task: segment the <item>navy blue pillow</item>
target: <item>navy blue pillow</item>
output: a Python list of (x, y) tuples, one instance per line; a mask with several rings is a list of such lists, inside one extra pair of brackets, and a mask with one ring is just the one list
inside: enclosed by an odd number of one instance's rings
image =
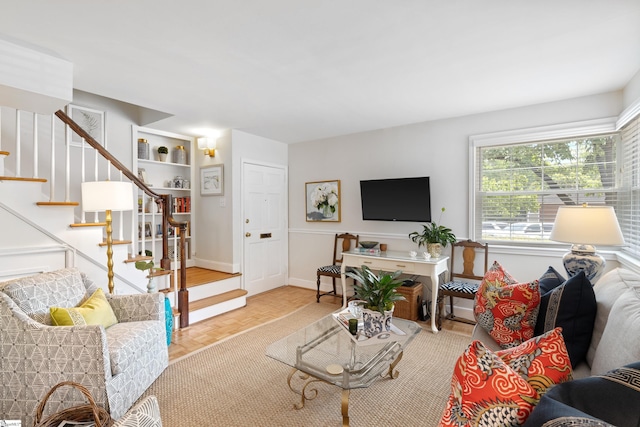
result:
[(548, 270), (541, 276), (539, 280), (540, 290), (541, 295), (543, 295), (547, 292), (557, 287), (566, 281), (564, 277), (551, 266), (549, 266)]
[(640, 425), (640, 389), (637, 385), (640, 381), (640, 361), (609, 372), (603, 375), (590, 377), (558, 384), (549, 389), (543, 396), (525, 423), (523, 427), (538, 427), (543, 425), (558, 426), (603, 426), (636, 427)]
[(535, 329), (535, 335), (537, 336), (549, 331), (556, 327), (561, 327), (563, 336), (571, 362), (574, 369), (585, 357), (589, 347), (596, 315), (597, 306), (594, 292), (591, 284), (584, 272), (580, 272), (541, 296), (541, 302)]

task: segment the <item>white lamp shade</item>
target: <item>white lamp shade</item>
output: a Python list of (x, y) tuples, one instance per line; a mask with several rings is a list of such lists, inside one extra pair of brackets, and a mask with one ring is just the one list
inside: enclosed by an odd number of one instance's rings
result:
[(128, 182), (114, 181), (97, 181), (95, 182), (85, 182), (81, 184), (82, 202), (83, 211), (88, 212), (97, 212), (109, 210), (114, 211), (125, 211), (133, 209), (133, 193), (132, 184)]
[(550, 235), (550, 239), (555, 241), (575, 244), (588, 245), (624, 245), (624, 240), (614, 209), (609, 206), (563, 206), (558, 209), (553, 228)]
[(211, 137), (202, 137), (197, 139), (198, 148), (203, 150), (206, 149), (215, 149), (216, 147), (216, 139)]

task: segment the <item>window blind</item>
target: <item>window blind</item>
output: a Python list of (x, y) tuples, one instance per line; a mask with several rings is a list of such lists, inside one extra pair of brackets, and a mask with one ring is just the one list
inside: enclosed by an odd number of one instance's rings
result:
[(553, 140), (499, 145), (485, 145), (476, 147), (475, 182), (475, 239), (520, 242), (543, 242), (548, 241), (557, 210), (560, 206), (581, 204), (617, 206), (618, 201), (617, 162), (617, 150), (619, 135), (615, 133), (603, 134)]
[(636, 257), (640, 257), (640, 116), (636, 116), (622, 128), (621, 137), (622, 152), (621, 171), (622, 190), (620, 194), (620, 200), (616, 211), (626, 244), (623, 250)]

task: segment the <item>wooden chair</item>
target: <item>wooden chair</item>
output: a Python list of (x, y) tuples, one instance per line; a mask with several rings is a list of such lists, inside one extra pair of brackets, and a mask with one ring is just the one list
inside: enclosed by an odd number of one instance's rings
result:
[[(453, 297), (474, 300), (479, 284), (487, 270), (488, 266), (488, 244), (484, 244), (470, 240), (462, 240), (452, 244), (451, 257), (450, 281), (441, 285), (438, 291), (438, 307), (440, 315), (437, 318), (437, 328), (441, 329), (443, 316), (449, 319), (466, 323), (475, 324), (474, 321), (455, 316), (453, 308)], [(474, 264), (477, 252), (484, 251), (484, 268), (481, 275), (474, 274)], [(456, 254), (456, 249), (462, 250), (463, 265), (462, 272), (456, 272), (455, 266)], [(446, 316), (444, 316), (444, 297), (449, 297), (451, 312)], [(467, 281), (472, 280), (479, 281), (476, 283)]]
[[(316, 296), (318, 304), (321, 297), (325, 295), (336, 295), (336, 278), (341, 278), (341, 273), (342, 253), (358, 247), (359, 240), (359, 236), (346, 233), (341, 234), (336, 234), (335, 237), (333, 253), (332, 264), (321, 267), (317, 269), (317, 294)], [(320, 293), (321, 276), (331, 277), (333, 284), (333, 290), (325, 293)]]

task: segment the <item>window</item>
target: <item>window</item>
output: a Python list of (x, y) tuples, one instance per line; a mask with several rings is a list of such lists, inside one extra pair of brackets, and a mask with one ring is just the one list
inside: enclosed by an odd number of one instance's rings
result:
[[(504, 133), (470, 138), (474, 170), (473, 176), (472, 213), (472, 234), (476, 240), (490, 240), (507, 242), (540, 243), (548, 241), (557, 210), (560, 206), (581, 204), (618, 206), (620, 183), (617, 166), (619, 139), (613, 120), (586, 123), (582, 126), (560, 128), (556, 127), (518, 133)], [(636, 197), (640, 201), (640, 183)], [(634, 220), (640, 227), (640, 217)]]
[(623, 154), (621, 180), (624, 191), (620, 195), (619, 207), (616, 211), (625, 240), (626, 245), (624, 249), (635, 257), (640, 259), (640, 116), (636, 116), (622, 128), (621, 137), (621, 143)]

